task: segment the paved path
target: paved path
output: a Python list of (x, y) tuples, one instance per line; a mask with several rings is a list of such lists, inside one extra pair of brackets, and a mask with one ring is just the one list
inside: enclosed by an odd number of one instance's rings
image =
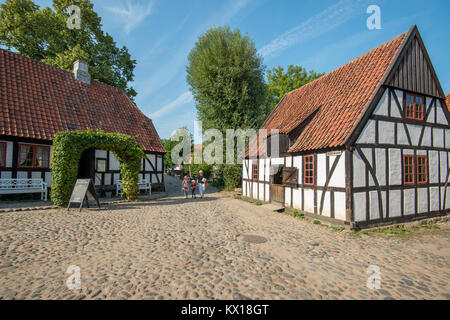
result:
[[(357, 238), (347, 233), (341, 233), (250, 204), (210, 193), (204, 200), (184, 200), (177, 182), (169, 179), (172, 196), (164, 200), (134, 204), (115, 204), (102, 211), (67, 212), (63, 210), (54, 210), (0, 214), (0, 299), (225, 299), (401, 299), (450, 299), (450, 240), (448, 235), (428, 236), (410, 240), (388, 239), (368, 237)], [(81, 272), (82, 290), (67, 290), (67, 268), (73, 265), (80, 266)], [(366, 286), (368, 276), (366, 272), (369, 265), (378, 265), (381, 270), (381, 290), (369, 290)], [(243, 241), (242, 235), (255, 235), (265, 237), (268, 242), (256, 244)]]

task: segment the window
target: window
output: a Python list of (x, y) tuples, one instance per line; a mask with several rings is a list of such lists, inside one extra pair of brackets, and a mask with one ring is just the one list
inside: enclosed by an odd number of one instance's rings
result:
[(424, 120), (424, 100), (425, 100), (423, 96), (421, 96), (410, 94), (406, 94), (405, 105), (405, 117), (408, 119), (420, 120)]
[(6, 142), (0, 142), (0, 167), (6, 167), (6, 149), (7, 145)]
[(404, 158), (404, 166), (403, 164), (404, 170), (404, 184), (408, 185), (409, 184), (414, 184), (414, 156), (410, 155), (405, 155)]
[(304, 184), (307, 185), (313, 185), (315, 184), (314, 173), (314, 155), (310, 155), (308, 156), (304, 156)]
[(417, 184), (424, 184), (428, 183), (428, 161), (427, 156), (419, 156), (415, 157), (412, 155), (404, 155), (404, 163), (403, 167), (404, 173), (404, 185), (410, 185), (415, 184), (415, 177), (417, 177)]
[[(106, 159), (97, 158), (96, 161), (96, 171), (101, 173), (106, 172)], [(142, 166), (142, 161), (141, 164)]]
[(19, 167), (24, 168), (49, 168), (50, 148), (45, 146), (27, 145), (19, 145)]
[(259, 180), (259, 168), (258, 164), (253, 164), (252, 167), (252, 174), (253, 180)]
[(428, 165), (427, 156), (418, 156), (417, 159), (417, 182), (420, 184), (424, 184), (428, 183)]

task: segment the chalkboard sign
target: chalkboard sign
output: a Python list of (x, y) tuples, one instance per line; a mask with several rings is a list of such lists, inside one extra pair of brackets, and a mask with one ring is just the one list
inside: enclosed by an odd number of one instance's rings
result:
[(79, 205), (80, 212), (84, 204), (89, 208), (89, 200), (95, 200), (100, 209), (100, 203), (93, 183), (91, 179), (78, 179), (72, 193), (68, 207), (68, 211), (74, 204)]

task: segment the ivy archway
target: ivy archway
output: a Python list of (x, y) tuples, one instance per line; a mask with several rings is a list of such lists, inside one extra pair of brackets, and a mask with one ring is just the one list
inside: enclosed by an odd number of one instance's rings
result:
[(108, 133), (101, 131), (85, 130), (83, 131), (66, 131), (57, 133), (53, 142), (53, 147), (51, 161), (52, 183), (51, 194), (51, 198), (54, 204), (60, 206), (67, 205), (70, 199), (71, 193), (75, 185), (77, 178), (80, 159), (84, 151), (91, 148), (110, 151), (120, 163), (120, 169), (124, 198), (130, 200), (134, 200), (137, 196), (139, 192), (138, 183), (138, 178), (141, 166), (141, 161), (145, 154), (140, 145), (130, 136), (119, 133)]

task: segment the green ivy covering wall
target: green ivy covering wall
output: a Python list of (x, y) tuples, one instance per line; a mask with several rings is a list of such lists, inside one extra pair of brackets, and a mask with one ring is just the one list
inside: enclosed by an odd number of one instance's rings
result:
[(141, 161), (145, 155), (140, 145), (130, 136), (119, 133), (108, 133), (101, 131), (83, 130), (85, 131), (66, 131), (57, 133), (53, 143), (53, 147), (51, 161), (52, 179), (51, 198), (54, 204), (60, 206), (67, 205), (76, 182), (78, 174), (79, 162), (84, 151), (91, 148), (111, 151), (112, 153), (120, 163), (120, 170), (123, 189), (123, 197), (128, 200), (134, 200), (137, 196), (139, 192), (138, 183), (138, 177), (141, 167)]

